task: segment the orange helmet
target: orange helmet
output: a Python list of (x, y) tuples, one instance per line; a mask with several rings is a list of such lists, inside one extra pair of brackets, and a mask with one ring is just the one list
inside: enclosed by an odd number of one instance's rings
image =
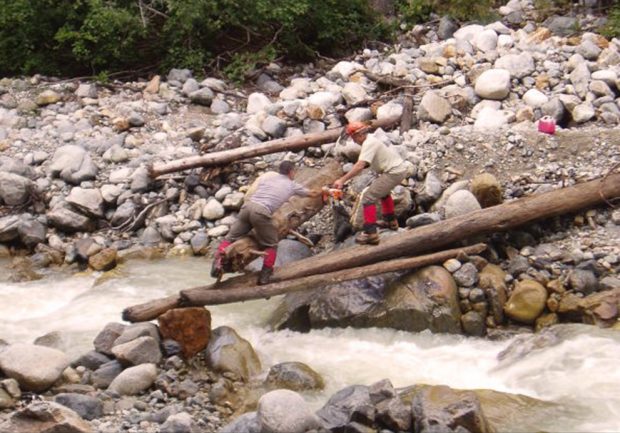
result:
[(367, 124), (357, 121), (356, 121), (349, 123), (346, 127), (346, 131), (347, 135), (352, 136), (357, 133), (364, 132), (369, 128)]

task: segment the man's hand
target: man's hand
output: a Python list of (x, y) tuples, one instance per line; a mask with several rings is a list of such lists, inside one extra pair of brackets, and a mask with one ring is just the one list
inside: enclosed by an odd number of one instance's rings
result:
[(332, 186), (337, 189), (343, 189), (344, 185), (344, 181), (340, 180), (342, 179), (337, 179), (333, 184)]

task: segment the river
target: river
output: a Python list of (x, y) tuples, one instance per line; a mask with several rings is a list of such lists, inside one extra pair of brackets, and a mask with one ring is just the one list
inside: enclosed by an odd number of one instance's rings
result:
[[(513, 341), (496, 341), (423, 332), (418, 334), (382, 329), (323, 329), (304, 334), (287, 331), (270, 332), (266, 324), (267, 319), (278, 303), (278, 298), (211, 307), (213, 326), (229, 325), (251, 343), (259, 355), (266, 372), (271, 365), (286, 361), (302, 361), (324, 376), (327, 388), (322, 394), (306, 396), (317, 409), (334, 392), (349, 384), (369, 384), (388, 377), (397, 388), (419, 383), (442, 384), (461, 389), (488, 389), (533, 397), (555, 405), (542, 405), (534, 410), (507, 414), (495, 423), (500, 431), (620, 432), (620, 332), (580, 325), (570, 325), (563, 330), (561, 341), (547, 347), (500, 360), (497, 356)], [(155, 261), (133, 261), (119, 267), (104, 277), (97, 273), (73, 274), (52, 272), (42, 280), (24, 283), (8, 282), (7, 262), (0, 262), (0, 338), (10, 342), (31, 342), (37, 337), (52, 331), (61, 332), (68, 353), (73, 356), (91, 349), (94, 336), (110, 321), (120, 321), (122, 308), (173, 293), (181, 289), (211, 282), (208, 262), (198, 258), (177, 258)]]

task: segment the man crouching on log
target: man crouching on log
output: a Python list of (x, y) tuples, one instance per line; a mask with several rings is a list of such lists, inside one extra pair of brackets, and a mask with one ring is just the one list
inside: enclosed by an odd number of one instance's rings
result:
[(369, 126), (362, 122), (350, 122), (346, 128), (346, 133), (358, 144), (362, 146), (358, 160), (354, 165), (351, 170), (333, 183), (334, 188), (342, 189), (345, 183), (350, 179), (356, 176), (369, 166), (378, 176), (370, 185), (363, 195), (362, 201), (364, 221), (363, 231), (356, 236), (356, 242), (362, 244), (379, 244), (379, 238), (377, 230), (376, 204), (380, 199), (384, 222), (390, 230), (398, 230), (399, 225), (395, 215), (394, 204), (391, 194), (392, 189), (403, 181), (411, 172), (412, 164), (402, 158), (393, 148), (389, 147), (376, 137), (368, 135)]
[(279, 166), (279, 175), (265, 176), (259, 179), (255, 192), (245, 202), (241, 208), (237, 219), (224, 239), (219, 245), (215, 255), (211, 270), (211, 277), (218, 278), (224, 273), (225, 250), (228, 246), (254, 229), (256, 240), (264, 250), (263, 266), (259, 275), (258, 284), (263, 285), (268, 283), (272, 274), (277, 254), (277, 246), (279, 239), (277, 230), (272, 221), (272, 214), (294, 195), (305, 197), (317, 197), (321, 191), (312, 191), (293, 180), (295, 172), (293, 161), (283, 161)]

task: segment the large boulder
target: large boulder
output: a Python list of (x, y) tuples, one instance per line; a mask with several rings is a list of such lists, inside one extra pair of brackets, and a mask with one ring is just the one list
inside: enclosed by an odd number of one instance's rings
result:
[(5, 375), (18, 381), (23, 390), (38, 392), (44, 391), (52, 386), (61, 376), (64, 370), (69, 366), (70, 362), (69, 358), (62, 352), (58, 350), (42, 346), (20, 343), (11, 345), (0, 352), (0, 368)]
[(375, 313), (374, 320), (375, 325), (414, 332), (418, 332), (427, 329), (433, 332), (461, 333), (460, 318), (461, 314), (458, 302), (457, 286), (451, 274), (441, 266), (429, 266), (414, 273), (408, 274), (395, 281), (388, 287), (381, 313)]
[(510, 72), (505, 69), (490, 69), (481, 74), (476, 81), (475, 86), (475, 91), (478, 96), (484, 99), (501, 100), (507, 97), (510, 92), (511, 85), (510, 78)]
[(261, 364), (257, 355), (249, 342), (238, 335), (234, 329), (226, 326), (222, 326), (212, 330), (212, 337), (206, 350), (206, 356), (210, 367), (218, 371), (235, 373), (241, 378), (246, 381), (261, 371)]
[(0, 425), (0, 433), (94, 433), (95, 431), (91, 425), (72, 410), (57, 403), (45, 401), (34, 401), (25, 408), (13, 414), (10, 419)]

